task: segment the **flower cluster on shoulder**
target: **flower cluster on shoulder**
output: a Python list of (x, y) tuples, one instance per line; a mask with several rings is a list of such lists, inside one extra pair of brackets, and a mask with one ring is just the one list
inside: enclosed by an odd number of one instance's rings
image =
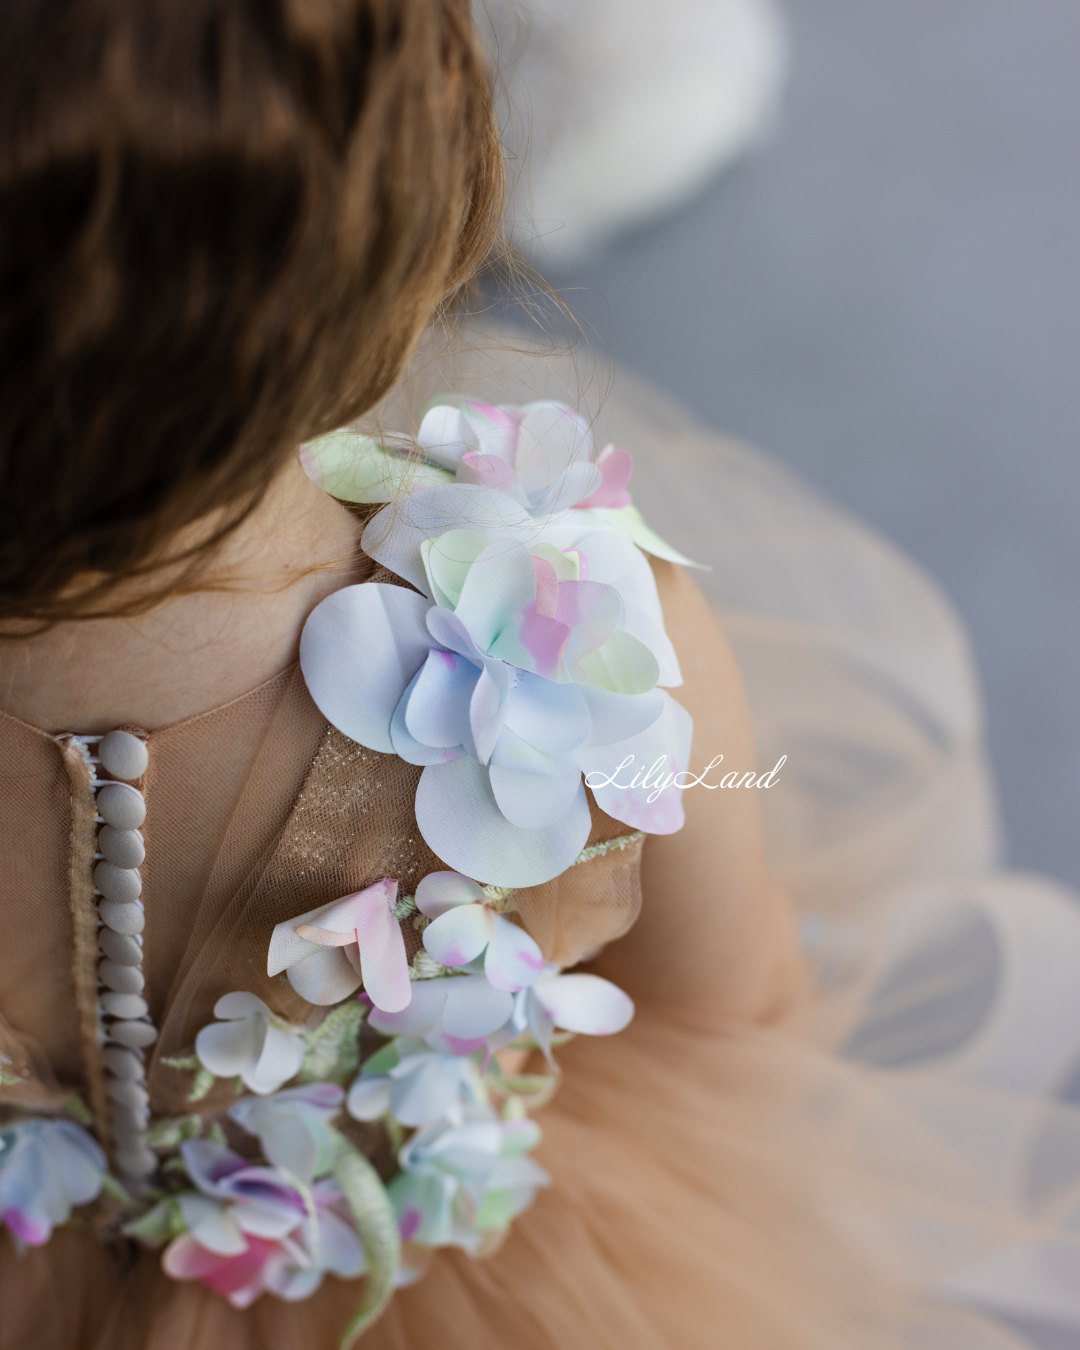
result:
[[(357, 743), (424, 767), (414, 806), (419, 830), (434, 852), (457, 870), (499, 885), (529, 887), (564, 872), (583, 848), (592, 823), (582, 775), (609, 776), (628, 753), (677, 773), (686, 768), (693, 724), (665, 689), (682, 683), (678, 662), (666, 634), (655, 583), (642, 549), (686, 562), (646, 529), (629, 500), (630, 455), (610, 445), (595, 459), (588, 427), (573, 410), (553, 402), (514, 408), (450, 399), (430, 409), (417, 436), (424, 470), (412, 479), (390, 473), (391, 485), (409, 487), (364, 528), (363, 549), (410, 586), (371, 583), (343, 588), (315, 607), (302, 634), (301, 665), (311, 695), (329, 721)], [(383, 445), (342, 431), (306, 447), (305, 464), (326, 489), (350, 499), (376, 500), (379, 472), (404, 463)], [(656, 794), (609, 784), (594, 793), (603, 810), (635, 829), (667, 834), (681, 827), (683, 815), (677, 790)]]

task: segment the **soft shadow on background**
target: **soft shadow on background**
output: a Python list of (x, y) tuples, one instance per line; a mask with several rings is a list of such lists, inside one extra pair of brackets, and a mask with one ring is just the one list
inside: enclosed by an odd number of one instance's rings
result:
[(537, 222), (544, 236), (536, 259), (615, 357), (680, 397), (709, 425), (738, 434), (771, 452), (908, 550), (941, 581), (969, 625), (980, 664), (1012, 866), (1049, 872), (1080, 886), (1080, 459), (1080, 6), (1073, 0), (785, 0), (791, 64), (781, 113), (767, 141), (660, 224), (622, 228), (611, 243), (562, 247), (554, 223)]

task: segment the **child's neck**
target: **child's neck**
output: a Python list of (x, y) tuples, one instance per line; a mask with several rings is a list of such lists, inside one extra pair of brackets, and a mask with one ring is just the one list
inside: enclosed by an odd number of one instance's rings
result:
[(43, 729), (90, 734), (126, 723), (152, 730), (221, 705), (266, 681), (296, 659), (301, 628), (312, 608), (326, 595), (360, 577), (363, 565), (357, 550), (358, 522), (342, 507), (313, 486), (295, 462), (290, 462), (251, 517), (229, 538), (213, 567), (215, 583), (229, 589), (211, 589), (177, 597), (141, 617), (65, 622), (35, 637), (0, 639), (0, 709)]

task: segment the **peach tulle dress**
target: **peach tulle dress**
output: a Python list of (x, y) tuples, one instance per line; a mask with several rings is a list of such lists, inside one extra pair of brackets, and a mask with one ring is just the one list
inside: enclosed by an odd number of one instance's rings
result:
[[(981, 750), (978, 697), (960, 627), (932, 585), (888, 546), (817, 499), (762, 456), (702, 432), (648, 391), (623, 380), (598, 413), (607, 435), (635, 452), (637, 500), (649, 502), (650, 523), (714, 570), (702, 579), (744, 666), (763, 763), (787, 754), (784, 776), (764, 803), (773, 864), (800, 909), (814, 987), (783, 1027), (716, 1026), (645, 1007), (619, 1036), (578, 1038), (560, 1049), (561, 1087), (538, 1117), (544, 1136), (536, 1155), (553, 1180), (483, 1259), (441, 1249), (360, 1341), (373, 1350), (1013, 1350), (1080, 1323), (1080, 1121), (1068, 1098), (1080, 1056), (1080, 916), (1073, 897), (1046, 881), (997, 871), (994, 810)], [(158, 1034), (147, 1080), (155, 1113), (184, 1111), (184, 1079), (163, 1061), (186, 1053), (223, 992), (250, 989), (286, 1018), (304, 1015), (299, 995), (266, 973), (266, 944), (274, 924), (386, 875), (412, 881), (441, 866), (419, 836), (411, 807), (419, 769), (352, 743), (325, 722), (295, 666), (231, 704), (149, 735), (143, 880), (146, 995)], [(68, 741), (0, 715), (0, 836), (6, 841), (0, 895), (0, 1047), (44, 1100), (70, 1088), (101, 1101), (101, 1069), (74, 970), (84, 958), (87, 766)], [(356, 1307), (362, 1282), (327, 1278), (312, 1298), (291, 1304), (267, 1295), (242, 1312), (200, 1284), (169, 1279), (156, 1252), (97, 1241), (90, 1222), (58, 1229), (48, 1244), (22, 1253), (0, 1240), (0, 1350), (331, 1350)], [(607, 852), (517, 896), (519, 915), (548, 958), (567, 965), (628, 929), (640, 904), (640, 844)], [(508, 356), (496, 341), (448, 365), (431, 359), (398, 399), (422, 398), (430, 384), (514, 400), (525, 387), (564, 398), (577, 373), (567, 362)], [(627, 832), (595, 810), (592, 842)]]

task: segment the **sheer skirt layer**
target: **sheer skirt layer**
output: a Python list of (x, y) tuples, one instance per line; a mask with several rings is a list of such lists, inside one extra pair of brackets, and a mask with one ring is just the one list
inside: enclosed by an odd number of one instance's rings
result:
[[(541, 1160), (554, 1179), (490, 1260), (442, 1251), (361, 1342), (371, 1350), (698, 1350), (1010, 1350), (1029, 1345), (1020, 1322), (1080, 1330), (1080, 1123), (1072, 1101), (1080, 1075), (1080, 913), (1072, 896), (1044, 880), (999, 872), (995, 812), (982, 752), (980, 701), (963, 633), (942, 596), (908, 561), (754, 452), (703, 432), (651, 392), (622, 378), (597, 412), (599, 445), (611, 439), (635, 452), (635, 489), (654, 527), (714, 570), (702, 577), (746, 675), (762, 764), (789, 756), (776, 790), (762, 796), (774, 865), (802, 913), (815, 986), (783, 1028), (710, 1027), (706, 1014), (644, 1008), (620, 1037), (576, 1040), (559, 1052), (565, 1080), (542, 1114)], [(289, 990), (265, 980), (262, 942), (273, 923), (383, 875), (423, 875), (433, 864), (409, 819), (412, 768), (329, 735), (291, 671), (242, 702), (151, 738), (146, 881), (148, 969), (164, 1056), (183, 1052), (222, 991), (249, 987), (290, 1017)], [(310, 1301), (291, 1305), (266, 1296), (242, 1314), (200, 1286), (168, 1281), (153, 1254), (103, 1250), (90, 1234), (68, 1230), (22, 1257), (0, 1242), (0, 1350), (332, 1350), (359, 1297), (359, 1286), (330, 1279)], [(61, 1083), (79, 1082), (71, 999), (64, 869), (67, 811), (51, 738), (0, 718), (7, 776), (0, 780), (0, 829), (25, 841), (0, 892), (10, 957), (0, 953), (0, 1014), (35, 1037)], [(385, 425), (412, 426), (426, 397), (453, 388), (501, 402), (552, 396), (589, 404), (588, 368), (558, 359), (514, 356), (495, 332), (452, 359), (433, 349), (383, 412)], [(547, 953), (563, 960), (626, 929), (641, 897), (615, 862), (524, 899)], [(184, 1084), (160, 1064), (150, 1078), (157, 1110), (180, 1110)]]

